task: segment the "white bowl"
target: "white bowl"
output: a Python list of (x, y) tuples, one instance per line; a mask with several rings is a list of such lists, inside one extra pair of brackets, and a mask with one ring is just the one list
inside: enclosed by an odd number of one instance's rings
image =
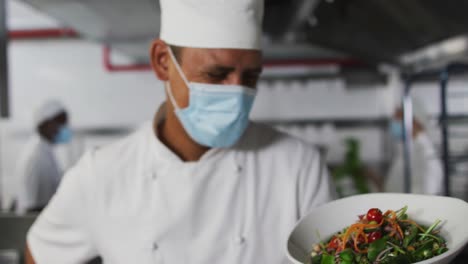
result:
[(431, 225), (435, 220), (439, 219), (443, 221), (441, 227), (441, 234), (447, 241), (447, 246), (449, 250), (443, 254), (424, 261), (418, 262), (418, 264), (443, 263), (441, 264), (449, 263), (462, 250), (468, 241), (468, 203), (460, 199), (437, 196), (406, 194), (379, 193), (375, 194), (358, 195), (334, 201), (320, 207), (313, 209), (308, 215), (301, 219), (292, 232), (287, 243), (287, 255), (290, 261), (295, 264), (305, 263), (310, 253), (313, 244), (319, 242), (316, 232), (319, 232), (321, 238), (326, 239), (345, 227), (350, 225), (356, 222), (358, 215), (364, 214), (371, 208), (379, 208), (383, 211), (390, 209), (395, 210), (399, 209), (407, 205), (409, 217), (424, 225)]

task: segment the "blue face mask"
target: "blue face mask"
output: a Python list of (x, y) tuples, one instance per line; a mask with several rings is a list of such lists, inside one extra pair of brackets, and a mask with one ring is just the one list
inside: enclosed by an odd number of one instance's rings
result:
[(175, 113), (189, 136), (197, 143), (204, 146), (218, 148), (231, 147), (240, 139), (248, 125), (249, 121), (249, 116), (256, 94), (257, 90), (239, 85), (222, 85), (188, 82), (173, 54), (170, 49), (169, 53), (180, 75), (189, 89), (189, 106), (183, 109), (179, 108), (173, 96), (169, 82), (166, 83), (166, 89), (169, 97), (175, 109)]
[(390, 124), (390, 133), (395, 140), (403, 140), (403, 127), (401, 121), (393, 120), (392, 120)]
[(62, 125), (59, 129), (58, 133), (56, 134), (54, 139), (54, 143), (59, 144), (65, 144), (70, 142), (72, 138), (72, 133), (69, 127), (65, 125)]

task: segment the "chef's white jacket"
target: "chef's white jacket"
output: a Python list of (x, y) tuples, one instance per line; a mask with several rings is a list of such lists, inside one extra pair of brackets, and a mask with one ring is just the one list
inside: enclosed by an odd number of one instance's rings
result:
[(27, 239), (32, 255), (38, 264), (53, 264), (82, 263), (95, 256), (100, 255), (107, 264), (177, 264), (188, 263), (193, 264), (286, 263), (285, 254), (287, 237), (297, 221), (311, 209), (331, 200), (334, 195), (327, 172), (323, 167), (318, 152), (308, 144), (259, 124), (251, 124), (238, 144), (234, 148), (209, 150), (198, 162), (184, 162), (157, 139), (151, 123), (147, 123), (135, 133), (109, 146), (88, 153), (65, 176), (57, 193), (29, 231)]
[[(443, 188), (443, 172), (442, 163), (433, 144), (426, 133), (420, 133), (413, 142), (411, 158), (411, 193), (438, 195), (442, 194)], [(397, 146), (395, 158), (392, 163), (385, 184), (385, 190), (388, 192), (404, 192), (404, 151), (403, 146), (400, 142)]]
[(62, 176), (62, 172), (58, 165), (53, 149), (52, 145), (44, 139), (35, 134), (27, 143), (16, 165), (16, 174), (17, 180), (16, 199), (17, 205), (16, 209), (17, 213), (24, 213), (29, 209), (39, 208), (46, 206), (49, 201), (56, 191)]

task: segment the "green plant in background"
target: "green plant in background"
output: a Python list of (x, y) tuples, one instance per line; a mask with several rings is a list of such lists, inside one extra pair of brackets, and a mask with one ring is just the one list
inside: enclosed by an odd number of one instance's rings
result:
[[(346, 150), (344, 162), (341, 166), (338, 167), (333, 170), (333, 178), (334, 178), (339, 196), (342, 197), (355, 193), (363, 194), (364, 193), (369, 193), (369, 187), (365, 175), (365, 169), (362, 162), (360, 155), (360, 144), (358, 140), (354, 138), (348, 138), (345, 142), (346, 146)], [(351, 186), (343, 184), (345, 182), (352, 182), (353, 184), (354, 190), (348, 190)]]

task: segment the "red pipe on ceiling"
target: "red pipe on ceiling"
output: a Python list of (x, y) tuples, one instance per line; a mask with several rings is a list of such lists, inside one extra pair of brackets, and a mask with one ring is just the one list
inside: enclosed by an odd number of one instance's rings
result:
[(12, 30), (8, 32), (8, 36), (10, 40), (36, 39), (54, 38), (71, 37), (78, 37), (78, 33), (70, 28), (46, 28), (42, 29), (30, 29)]
[[(46, 28), (42, 29), (32, 29), (12, 30), (7, 33), (10, 40), (41, 39), (51, 38), (78, 37), (79, 35), (76, 31), (70, 28)], [(277, 67), (306, 66), (310, 67), (317, 66), (335, 65), (344, 66), (359, 66), (364, 65), (361, 61), (353, 59), (346, 58), (342, 59), (312, 59), (290, 60), (268, 60), (264, 62), (264, 67)], [(104, 46), (103, 51), (103, 63), (106, 70), (110, 72), (142, 71), (149, 71), (153, 68), (148, 64), (140, 64), (118, 65), (112, 63), (111, 56), (111, 48), (108, 46)]]
[(328, 59), (324, 58), (325, 59), (308, 59), (286, 60), (281, 59), (273, 60), (268, 60), (263, 63), (264, 67), (279, 67), (302, 66), (309, 66), (307, 67), (320, 66), (334, 65), (343, 66), (361, 66), (365, 64), (363, 62), (355, 59), (347, 58), (332, 58)]
[[(359, 60), (353, 59), (345, 58), (343, 59), (314, 59), (292, 60), (269, 60), (264, 62), (264, 67), (289, 67), (293, 66), (300, 67), (302, 66), (313, 67), (332, 65), (345, 66), (361, 66), (365, 64)], [(111, 72), (139, 71), (147, 71), (152, 70), (151, 65), (147, 64), (116, 65), (112, 63), (111, 58), (111, 48), (108, 46), (104, 46), (103, 51), (103, 61), (105, 69)]]

